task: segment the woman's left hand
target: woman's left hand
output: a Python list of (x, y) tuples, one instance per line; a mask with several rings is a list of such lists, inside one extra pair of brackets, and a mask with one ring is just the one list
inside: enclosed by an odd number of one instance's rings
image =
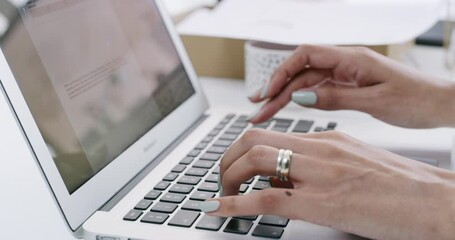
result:
[[(453, 239), (455, 235), (455, 175), (450, 172), (408, 159), (366, 144), (340, 133), (334, 131), (308, 134), (288, 134), (254, 129), (245, 133), (225, 154), (221, 162), (220, 172), (225, 196), (208, 200), (212, 209), (205, 209), (210, 215), (223, 216), (257, 215), (266, 214), (276, 215), (294, 219), (298, 219), (375, 239)], [(293, 185), (293, 189), (281, 188), (271, 188), (243, 195), (237, 195), (239, 187), (242, 183), (256, 175), (275, 176), (277, 157), (279, 149), (289, 149), (293, 151), (289, 177)]]

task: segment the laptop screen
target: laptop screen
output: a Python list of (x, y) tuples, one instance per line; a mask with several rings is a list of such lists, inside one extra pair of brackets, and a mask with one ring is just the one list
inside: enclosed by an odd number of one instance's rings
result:
[(10, 22), (11, 26), (1, 39), (0, 45), (58, 169), (69, 193), (74, 192), (186, 100), (196, 92), (192, 85), (156, 7), (154, 1), (146, 0), (127, 1), (123, 0), (34, 0), (21, 7), (18, 16)]

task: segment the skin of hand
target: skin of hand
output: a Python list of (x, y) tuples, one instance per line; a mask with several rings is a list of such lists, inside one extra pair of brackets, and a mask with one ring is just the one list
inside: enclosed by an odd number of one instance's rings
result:
[[(223, 156), (220, 167), (224, 197), (209, 200), (203, 203), (215, 203), (216, 208), (204, 212), (216, 216), (232, 216), (270, 214), (309, 222), (334, 228), (343, 231), (374, 239), (453, 239), (455, 235), (455, 175), (450, 172), (398, 156), (385, 150), (368, 145), (336, 131), (304, 134), (287, 134), (257, 129), (253, 129), (246, 132)], [(274, 176), (279, 149), (289, 149), (293, 151), (289, 177), (293, 188), (271, 188), (243, 195), (237, 195), (239, 187), (243, 182), (257, 175)]]
[(260, 111), (251, 118), (252, 123), (264, 122), (289, 103), (295, 94), (309, 93), (313, 95), (312, 101), (301, 104), (302, 106), (326, 110), (337, 110), (346, 109), (363, 111), (376, 118), (394, 125), (411, 128), (426, 128), (446, 126), (455, 126), (455, 84), (422, 74), (397, 62), (363, 47), (341, 47), (302, 45), (277, 69), (268, 85), (263, 87), (256, 95), (250, 97), (251, 102), (258, 102), (267, 101)]

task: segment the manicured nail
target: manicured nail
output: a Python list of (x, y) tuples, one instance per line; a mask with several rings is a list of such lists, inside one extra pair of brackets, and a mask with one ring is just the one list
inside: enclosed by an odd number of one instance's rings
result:
[(262, 89), (261, 93), (259, 97), (261, 100), (264, 99), (269, 89), (270, 85), (270, 81), (267, 81), (266, 84)]
[(292, 93), (292, 101), (300, 105), (305, 106), (312, 106), (316, 104), (317, 100), (317, 96), (315, 92), (309, 91), (297, 91)]
[(248, 122), (250, 122), (255, 116), (256, 118), (256, 115), (260, 112), (262, 108), (260, 108), (256, 110), (251, 113), (245, 120)]
[(202, 212), (213, 212), (217, 210), (220, 206), (220, 202), (215, 200), (216, 201), (205, 201), (200, 204), (200, 208)]

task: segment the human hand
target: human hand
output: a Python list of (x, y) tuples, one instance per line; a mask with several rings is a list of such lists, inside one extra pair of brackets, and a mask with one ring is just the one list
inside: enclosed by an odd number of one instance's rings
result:
[(295, 51), (293, 55), (278, 68), (272, 78), (270, 83), (249, 99), (254, 102), (268, 101), (251, 120), (252, 123), (259, 123), (267, 120), (287, 104), (291, 100), (303, 106), (326, 110), (337, 110), (346, 109), (363, 111), (370, 114), (374, 117), (394, 125), (412, 128), (425, 128), (447, 126), (455, 126), (455, 85), (447, 81), (442, 81), (423, 74), (363, 47), (338, 47), (302, 45)]
[[(245, 133), (224, 155), (221, 161), (220, 172), (225, 196), (205, 202), (213, 209), (202, 208), (211, 215), (220, 216), (237, 216), (271, 214), (301, 220), (330, 227), (374, 239), (452, 239), (455, 234), (454, 222), (455, 206), (455, 178), (452, 173), (425, 164), (410, 160), (381, 149), (366, 144), (340, 133), (334, 131), (305, 134), (290, 134), (254, 129)], [(243, 182), (257, 175), (274, 176), (279, 149), (289, 149), (293, 151), (289, 177), (293, 185), (293, 189), (279, 188), (272, 188), (237, 196), (239, 187)]]

